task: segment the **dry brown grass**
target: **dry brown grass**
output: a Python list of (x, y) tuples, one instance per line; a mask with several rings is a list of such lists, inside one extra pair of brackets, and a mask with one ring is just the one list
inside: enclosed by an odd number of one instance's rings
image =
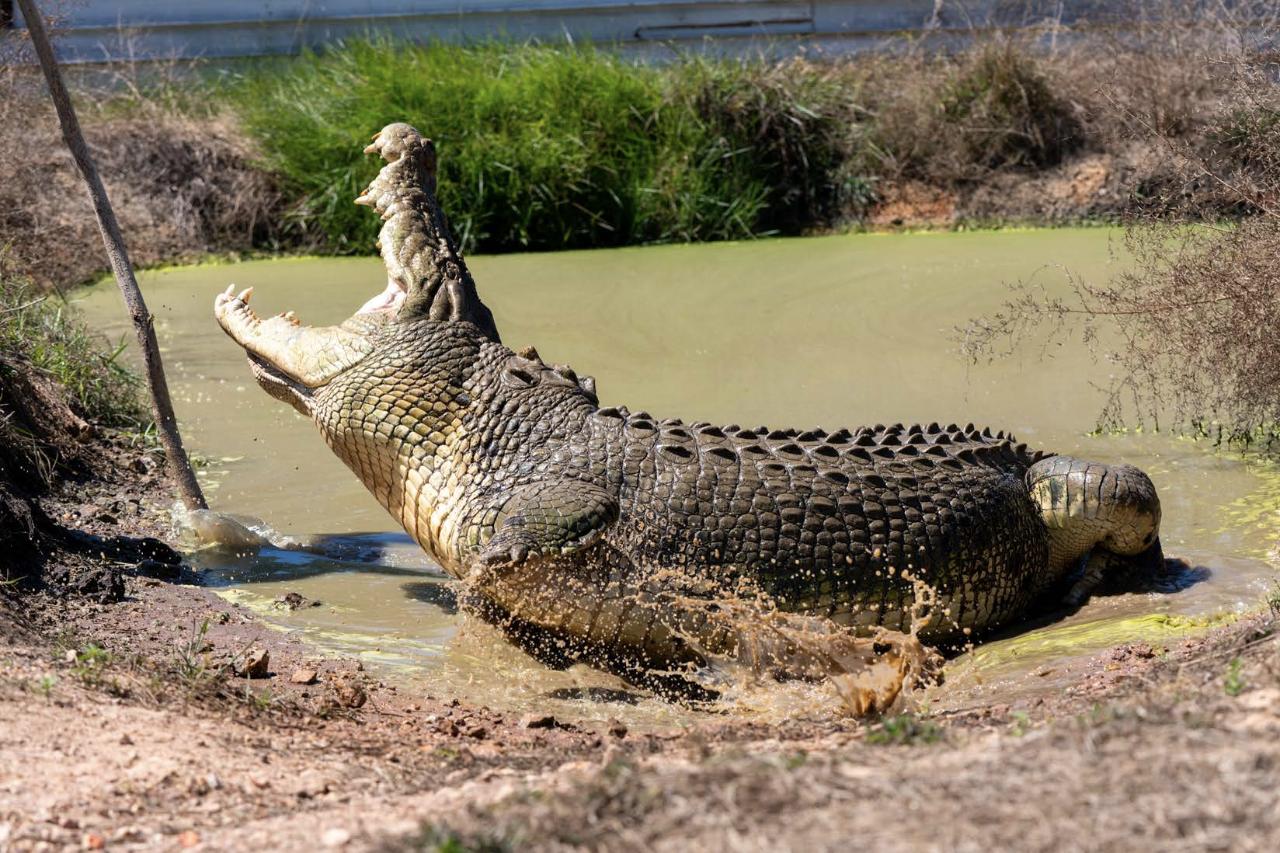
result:
[[(282, 201), (270, 175), (253, 165), (251, 146), (228, 114), (188, 116), (156, 103), (136, 102), (126, 116), (100, 107), (104, 93), (82, 87), (79, 92), (80, 118), (127, 239), (133, 262), (143, 265), (194, 258), (210, 252), (227, 253), (268, 246), (274, 238)], [(105, 268), (105, 257), (87, 194), (63, 144), (57, 122), (42, 85), (28, 69), (0, 68), (0, 243), (13, 267), (28, 272), (40, 287), (72, 285), (95, 277)]]
[(1055, 75), (1056, 68), (1026, 44), (1009, 37), (999, 36), (955, 55), (914, 53), (878, 59), (869, 69), (864, 66), (866, 98), (874, 121), (867, 131), (884, 177), (891, 180), (917, 180), (943, 186), (977, 181), (1000, 170), (1040, 170), (1058, 165), (1066, 156), (1080, 149), (1086, 141), (1076, 105), (1061, 95), (1064, 81)]

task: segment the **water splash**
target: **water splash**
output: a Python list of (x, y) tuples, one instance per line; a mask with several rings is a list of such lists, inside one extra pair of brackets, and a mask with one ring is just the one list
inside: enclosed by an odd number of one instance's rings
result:
[(188, 510), (178, 502), (170, 508), (171, 536), (180, 548), (189, 551), (212, 549), (233, 551), (247, 556), (268, 548), (283, 550), (307, 550), (304, 540), (280, 533), (261, 519), (250, 516), (223, 513), (208, 509)]
[(773, 686), (766, 682), (780, 683), (795, 679), (825, 685), (834, 693), (835, 702), (825, 710), (856, 717), (884, 714), (899, 706), (906, 695), (917, 687), (940, 682), (944, 658), (919, 640), (919, 631), (927, 625), (938, 600), (936, 590), (913, 578), (914, 595), (908, 632), (879, 628), (867, 635), (826, 618), (781, 611), (772, 599), (761, 592), (748, 598), (716, 599), (715, 607), (722, 620), (722, 630), (734, 637), (735, 664), (746, 669), (755, 692)]

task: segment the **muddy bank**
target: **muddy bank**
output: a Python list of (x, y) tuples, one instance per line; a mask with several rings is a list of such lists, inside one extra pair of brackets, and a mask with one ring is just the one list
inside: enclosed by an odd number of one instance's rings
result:
[[(140, 571), (173, 576), (180, 557), (154, 536), (158, 525), (144, 522), (142, 496), (165, 485), (156, 458), (118, 432), (85, 419), (84, 407), (20, 348), (0, 350), (0, 546), (3, 550), (0, 578), (10, 592), (39, 592), (111, 602), (123, 597), (123, 566), (132, 565)], [(6, 299), (0, 302), (7, 323), (22, 315), (23, 306), (9, 306), (7, 283), (0, 279)], [(56, 348), (49, 340), (43, 346)]]
[(941, 185), (915, 179), (885, 183), (876, 202), (867, 213), (863, 224), (871, 229), (980, 227), (1042, 225), (1105, 224), (1122, 222), (1133, 210), (1132, 189), (1145, 183), (1172, 181), (1165, 171), (1167, 164), (1156, 146), (1134, 140), (1117, 144), (1113, 150), (1080, 154), (1068, 158), (1055, 167), (1036, 171), (993, 172), (980, 181), (955, 186)]
[(392, 849), (421, 849), (452, 832), (476, 849), (486, 844), (531, 842), (541, 849), (576, 849), (675, 850), (738, 844), (744, 849), (846, 849), (851, 838), (877, 850), (1131, 850), (1145, 844), (1172, 850), (1269, 850), (1280, 840), (1276, 770), (1280, 760), (1276, 641), (1256, 636), (1271, 629), (1258, 625), (1181, 648), (1154, 669), (1107, 662), (1099, 668), (1123, 670), (1122, 687), (1096, 693), (1094, 704), (1078, 701), (1011, 712), (1001, 709), (978, 719), (923, 722), (899, 718), (860, 737), (841, 734), (805, 741), (721, 748), (686, 748), (676, 755), (616, 759), (560, 777), (550, 796), (545, 782), (513, 782), (504, 797), (431, 818), (432, 826), (415, 841), (391, 845)]

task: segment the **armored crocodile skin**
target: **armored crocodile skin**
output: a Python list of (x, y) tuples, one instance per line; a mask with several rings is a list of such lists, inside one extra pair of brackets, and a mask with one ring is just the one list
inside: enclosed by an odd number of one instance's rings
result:
[(1114, 565), (1159, 559), (1159, 503), (1150, 480), (1139, 470), (1030, 451), (1011, 437), (966, 425), (879, 425), (835, 432), (691, 424), (598, 404), (593, 381), (564, 366), (546, 365), (533, 349), (517, 353), (499, 343), (497, 331), (449, 237), (434, 197), (434, 149), (410, 127), (392, 124), (369, 146), (389, 161), (362, 198), (385, 218), (380, 242), (389, 273), (388, 289), (339, 328), (301, 327), (293, 316), (260, 320), (247, 306), (249, 294), (219, 296), (214, 311), (226, 331), (246, 349), (258, 380), (269, 392), (313, 417), (330, 446), (419, 544), (450, 573), (467, 580), (497, 618), (510, 618), (589, 648), (657, 664), (687, 659), (692, 649), (732, 648), (734, 633), (713, 616), (724, 598), (765, 595), (780, 608), (859, 628), (907, 628), (921, 582), (938, 593), (920, 636), (942, 642), (988, 632), (1020, 618), (1083, 571), (1070, 596), (1077, 601)]

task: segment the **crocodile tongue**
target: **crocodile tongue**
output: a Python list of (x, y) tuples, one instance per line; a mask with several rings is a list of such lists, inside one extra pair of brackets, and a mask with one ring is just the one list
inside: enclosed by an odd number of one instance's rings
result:
[(260, 369), (272, 371), (308, 389), (319, 388), (364, 358), (374, 347), (365, 337), (335, 326), (325, 327), (304, 327), (291, 312), (264, 319), (258, 317), (248, 305), (252, 287), (235, 296), (233, 286), (216, 297), (214, 308), (215, 317), (225, 332), (247, 351), (255, 365), (255, 373)]

